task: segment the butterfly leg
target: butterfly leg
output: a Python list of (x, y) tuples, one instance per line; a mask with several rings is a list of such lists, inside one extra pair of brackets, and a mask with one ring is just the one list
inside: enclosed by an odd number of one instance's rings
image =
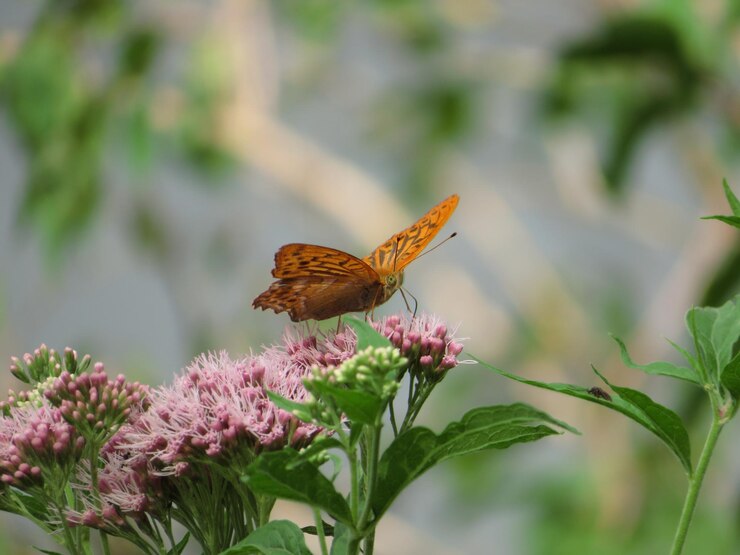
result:
[(337, 319), (337, 323), (336, 334), (339, 334), (340, 330), (341, 322), (341, 315), (339, 315)]
[[(371, 322), (374, 320), (374, 309), (376, 306), (377, 301), (379, 293), (380, 292), (376, 292), (375, 297), (374, 297), (369, 311), (365, 313), (366, 319), (366, 321)], [(370, 315), (368, 320), (368, 314)]]

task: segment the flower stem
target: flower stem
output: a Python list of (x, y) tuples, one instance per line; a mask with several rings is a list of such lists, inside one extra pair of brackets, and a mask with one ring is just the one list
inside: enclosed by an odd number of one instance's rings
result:
[[(380, 447), (381, 425), (379, 420), (369, 429), (365, 431), (371, 435), (367, 436), (367, 466), (364, 470), (367, 478), (366, 485), (366, 490), (363, 497), (364, 506), (357, 522), (357, 527), (363, 534), (372, 515), (372, 503), (377, 481), (377, 471)], [(374, 534), (374, 531), (370, 533)]]
[[(95, 504), (97, 509), (102, 515), (102, 503), (100, 497), (98, 478), (98, 449), (95, 443), (91, 443), (92, 447), (90, 451), (89, 461), (90, 469), (91, 481)], [(104, 555), (110, 555), (110, 549), (107, 535), (104, 530), (100, 530), (99, 535)]]
[(683, 549), (689, 526), (691, 522), (698, 496), (707, 468), (723, 426), (723, 423), (715, 412), (713, 415), (712, 423), (696, 468), (689, 480), (689, 485), (681, 515), (670, 554), (673, 555), (680, 555)]
[(322, 555), (328, 555), (328, 552), (324, 529), (320, 511), (315, 507), (313, 507), (313, 512), (316, 525), (317, 533), (318, 540), (321, 548)]

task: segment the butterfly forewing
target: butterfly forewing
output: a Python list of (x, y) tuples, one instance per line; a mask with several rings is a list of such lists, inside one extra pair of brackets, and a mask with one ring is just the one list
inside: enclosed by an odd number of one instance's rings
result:
[(418, 256), (444, 225), (454, 211), (459, 201), (459, 196), (455, 194), (445, 199), (434, 207), (414, 224), (400, 232), (395, 234), (370, 254), (363, 259), (378, 272), (383, 274), (400, 271)]
[(353, 276), (361, 279), (378, 280), (378, 275), (367, 263), (352, 255), (336, 249), (315, 245), (295, 243), (282, 246), (275, 255), (275, 267), (272, 272), (273, 277), (280, 278), (294, 278), (310, 276)]

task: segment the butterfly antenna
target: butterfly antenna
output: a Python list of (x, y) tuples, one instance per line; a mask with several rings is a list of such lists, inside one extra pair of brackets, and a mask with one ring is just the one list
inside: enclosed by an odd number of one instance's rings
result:
[[(412, 319), (414, 319), (416, 315), (418, 307), (418, 301), (414, 295), (409, 291), (403, 288), (400, 288), (400, 291), (406, 305), (407, 310), (412, 313)], [(408, 302), (406, 297), (406, 293), (413, 299), (414, 303), (414, 309), (412, 312)]]
[(419, 255), (416, 259), (417, 260), (423, 256), (430, 253), (431, 252), (441, 246), (448, 241), (453, 238), (457, 236), (457, 232), (453, 232), (452, 234), (433, 247), (425, 251)]

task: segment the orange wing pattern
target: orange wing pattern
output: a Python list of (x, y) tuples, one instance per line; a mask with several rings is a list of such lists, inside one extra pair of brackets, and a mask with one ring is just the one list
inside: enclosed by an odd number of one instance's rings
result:
[(354, 256), (339, 250), (323, 246), (295, 243), (291, 243), (281, 247), (275, 255), (275, 267), (272, 272), (274, 278), (294, 278), (312, 276), (352, 276), (358, 279), (378, 280), (378, 273), (365, 262)]
[(363, 259), (367, 263), (379, 273), (384, 274), (400, 271), (417, 257), (442, 228), (456, 208), (460, 197), (455, 193), (435, 206), (414, 224), (400, 232), (395, 234), (370, 254)]
[(272, 283), (269, 288), (253, 301), (253, 308), (271, 309), (278, 313), (287, 311), (292, 321), (297, 322), (310, 319), (322, 320), (350, 312), (359, 312), (368, 310), (374, 306), (382, 294), (382, 284), (378, 282), (370, 282), (355, 279), (349, 276), (345, 278), (312, 276), (308, 277), (281, 279)]
[(369, 311), (388, 300), (401, 285), (403, 278), (402, 270), (421, 253), (450, 217), (459, 202), (459, 195), (452, 195), (434, 207), (413, 225), (395, 235), (362, 260), (340, 250), (322, 246), (296, 243), (285, 245), (275, 253), (275, 266), (271, 273), (277, 280), (253, 301), (253, 307), (273, 310), (277, 313), (287, 311), (294, 322), (310, 319), (321, 320), (349, 312)]
[(321, 320), (349, 312), (363, 311), (375, 305), (384, 287), (376, 271), (363, 261), (345, 252), (322, 246), (303, 244), (289, 244), (280, 248), (275, 256), (275, 267), (271, 273), (277, 280), (253, 301), (253, 308), (272, 309), (277, 313), (287, 311), (294, 322), (310, 319)]

